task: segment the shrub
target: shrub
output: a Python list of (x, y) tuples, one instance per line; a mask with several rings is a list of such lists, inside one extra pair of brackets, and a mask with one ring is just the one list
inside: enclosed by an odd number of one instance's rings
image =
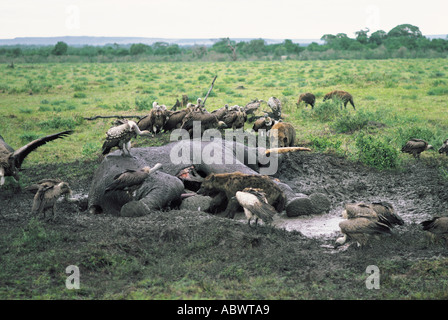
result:
[(147, 97), (137, 96), (135, 99), (136, 110), (140, 111), (145, 110), (150, 110), (152, 107), (153, 102), (156, 101), (156, 98), (152, 97)]
[(426, 93), (429, 95), (448, 95), (448, 87), (444, 86), (445, 87), (438, 87), (431, 89)]
[(311, 146), (315, 149), (320, 151), (324, 151), (329, 150), (338, 151), (342, 145), (342, 141), (338, 139), (334, 141), (329, 137), (323, 136), (311, 136), (309, 137)]
[(336, 102), (331, 100), (328, 100), (320, 104), (317, 104), (310, 114), (310, 117), (318, 120), (322, 122), (327, 122), (332, 120), (341, 113), (339, 106)]
[(424, 127), (412, 126), (413, 127), (408, 126), (406, 127), (400, 127), (397, 129), (397, 133), (396, 137), (398, 145), (399, 146), (401, 146), (405, 144), (409, 139), (414, 138), (421, 139), (425, 140), (429, 142), (430, 140), (434, 139), (435, 135), (429, 128)]
[(394, 147), (380, 139), (372, 136), (362, 133), (357, 136), (356, 141), (356, 146), (358, 150), (358, 159), (365, 164), (379, 169), (386, 169), (395, 168), (398, 163), (398, 151)]
[(74, 98), (86, 98), (86, 94), (82, 92), (78, 92), (74, 93)]
[(367, 126), (369, 122), (369, 118), (371, 118), (373, 114), (361, 110), (357, 112), (352, 114), (353, 113), (346, 112), (340, 117), (335, 120), (332, 125), (332, 128), (339, 133), (351, 133), (355, 131), (360, 130)]
[(39, 135), (33, 132), (27, 132), (19, 136), (20, 140), (24, 143), (26, 144), (27, 143), (37, 139), (40, 137)]
[(65, 118), (56, 117), (49, 120), (47, 120), (39, 122), (39, 126), (44, 127), (42, 128), (61, 129), (65, 130), (68, 129), (74, 129), (78, 123), (73, 117)]

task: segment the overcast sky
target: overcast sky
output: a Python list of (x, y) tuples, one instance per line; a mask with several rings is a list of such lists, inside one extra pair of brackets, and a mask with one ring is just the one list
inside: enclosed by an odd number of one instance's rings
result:
[(396, 25), (408, 23), (418, 26), (424, 35), (448, 33), (448, 0), (427, 0), (423, 1), (407, 0), (344, 0), (340, 1), (320, 0), (137, 0), (0, 0), (0, 38), (66, 36), (123, 36), (177, 38), (264, 38), (287, 39), (318, 39), (325, 34), (345, 33), (350, 37), (355, 37), (354, 32), (368, 27), (371, 32), (381, 29), (387, 32)]

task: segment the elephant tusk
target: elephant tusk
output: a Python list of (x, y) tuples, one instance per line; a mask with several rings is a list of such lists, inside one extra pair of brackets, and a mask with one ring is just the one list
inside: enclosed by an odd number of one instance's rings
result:
[(267, 149), (265, 150), (265, 154), (268, 155), (271, 153), (275, 152), (276, 153), (285, 153), (301, 151), (311, 151), (311, 149), (310, 148), (300, 147), (284, 147), (282, 148), (273, 148)]

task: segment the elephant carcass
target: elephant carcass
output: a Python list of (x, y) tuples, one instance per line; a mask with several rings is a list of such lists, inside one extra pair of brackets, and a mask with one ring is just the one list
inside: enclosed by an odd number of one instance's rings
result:
[[(212, 141), (186, 140), (175, 141), (163, 146), (132, 149), (132, 157), (121, 157), (117, 150), (106, 157), (95, 172), (89, 192), (89, 211), (93, 213), (104, 213), (122, 216), (138, 216), (150, 213), (152, 211), (175, 206), (180, 203), (182, 194), (185, 190), (182, 180), (178, 178), (180, 172), (192, 166), (203, 178), (212, 173), (228, 173), (238, 171), (247, 174), (265, 174), (272, 170), (276, 170), (275, 164), (279, 166), (283, 155), (271, 154), (267, 157), (263, 148), (248, 147), (240, 143), (226, 140), (216, 139)], [(132, 195), (124, 191), (116, 191), (105, 193), (106, 186), (112, 182), (114, 176), (128, 169), (137, 170), (145, 166), (153, 167), (156, 163), (162, 163), (163, 167), (149, 176), (141, 187)], [(293, 208), (294, 212), (300, 211), (297, 200), (302, 201), (308, 197), (294, 192), (287, 184), (277, 181), (276, 182), (285, 194), (287, 199), (287, 213), (289, 208)]]

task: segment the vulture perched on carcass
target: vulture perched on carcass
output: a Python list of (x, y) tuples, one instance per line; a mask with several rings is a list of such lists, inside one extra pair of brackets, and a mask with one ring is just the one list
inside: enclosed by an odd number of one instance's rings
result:
[(280, 120), (281, 119), (282, 109), (281, 101), (278, 98), (274, 97), (270, 97), (267, 103), (270, 108), (271, 108), (272, 112), (270, 114), (268, 111), (269, 116), (276, 120)]
[(149, 175), (162, 167), (162, 164), (158, 163), (152, 168), (146, 166), (139, 170), (133, 170), (129, 169), (121, 173), (114, 176), (114, 181), (107, 186), (105, 190), (106, 193), (113, 191), (127, 191), (130, 195), (141, 186)]
[(106, 155), (110, 152), (112, 148), (117, 147), (122, 151), (121, 155), (131, 157), (130, 151), (131, 145), (131, 139), (136, 137), (137, 135), (142, 136), (150, 136), (152, 135), (150, 131), (146, 130), (141, 131), (138, 126), (134, 121), (127, 121), (122, 124), (111, 128), (107, 132), (105, 141), (102, 147), (102, 154)]

